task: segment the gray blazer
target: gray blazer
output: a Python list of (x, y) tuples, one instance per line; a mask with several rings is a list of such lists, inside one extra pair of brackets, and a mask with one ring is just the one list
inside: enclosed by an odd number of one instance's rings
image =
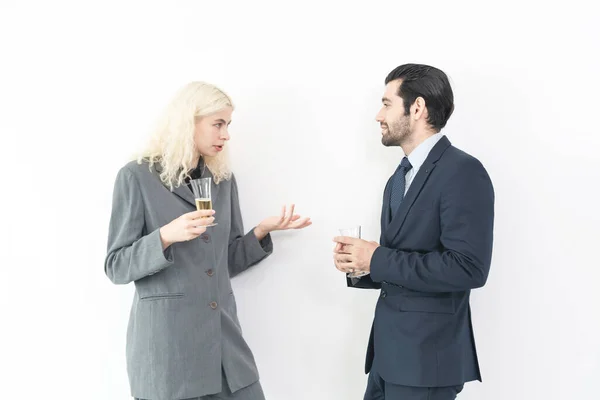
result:
[[(151, 171), (147, 163), (138, 164), (134, 161), (127, 164), (119, 171), (115, 183), (108, 239), (108, 250), (105, 262), (105, 273), (114, 284), (135, 283), (135, 291), (128, 325), (126, 347), (127, 370), (133, 397), (156, 400), (168, 400), (198, 397), (220, 392), (222, 388), (221, 370), (224, 370), (230, 390), (234, 392), (260, 380), (253, 355), (242, 335), (230, 278), (272, 254), (272, 244), (270, 234), (259, 243), (252, 230), (244, 236), (235, 177), (212, 187), (216, 226), (208, 228), (204, 234), (194, 240), (174, 244), (163, 252), (158, 229), (185, 213), (195, 210), (194, 196), (185, 184), (171, 191), (158, 179), (159, 167), (153, 167)], [(211, 176), (207, 168), (204, 176)]]

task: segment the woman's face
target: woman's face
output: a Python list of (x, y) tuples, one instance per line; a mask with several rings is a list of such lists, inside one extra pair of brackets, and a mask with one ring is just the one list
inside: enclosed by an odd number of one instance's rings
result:
[(196, 122), (194, 136), (194, 142), (196, 146), (196, 150), (203, 156), (213, 157), (223, 150), (226, 143), (230, 138), (228, 130), (228, 127), (231, 122), (232, 113), (233, 111), (231, 107), (227, 107), (221, 111), (215, 113), (201, 118)]

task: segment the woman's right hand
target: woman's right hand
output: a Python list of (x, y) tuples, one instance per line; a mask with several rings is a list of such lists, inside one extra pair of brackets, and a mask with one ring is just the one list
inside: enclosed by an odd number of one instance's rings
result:
[(168, 224), (160, 228), (160, 234), (163, 250), (167, 248), (174, 243), (188, 241), (196, 238), (206, 231), (206, 225), (211, 225), (214, 221), (214, 210), (202, 210), (200, 211), (195, 211), (184, 214), (174, 220)]

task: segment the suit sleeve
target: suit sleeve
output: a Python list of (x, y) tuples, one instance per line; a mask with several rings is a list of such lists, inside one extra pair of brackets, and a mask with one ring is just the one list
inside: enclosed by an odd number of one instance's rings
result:
[(232, 176), (231, 191), (231, 228), (228, 249), (228, 264), (230, 277), (235, 276), (261, 261), (273, 252), (273, 245), (271, 235), (267, 234), (260, 242), (254, 234), (254, 228), (244, 235), (243, 221), (239, 204), (239, 198), (237, 185), (235, 176)]
[(126, 284), (157, 272), (173, 264), (173, 257), (171, 247), (163, 251), (160, 236), (158, 229), (146, 235), (143, 235), (145, 227), (144, 205), (138, 181), (128, 168), (124, 167), (119, 171), (114, 186), (111, 217), (109, 225), (108, 244), (108, 251), (105, 260), (105, 273), (114, 284)]
[(494, 190), (489, 177), (483, 166), (475, 159), (473, 162), (463, 164), (442, 189), (440, 209), (441, 243), (441, 251), (423, 253), (380, 247), (374, 252), (371, 263), (371, 278), (377, 282), (389, 282), (413, 290), (427, 292), (443, 292), (462, 291), (483, 286), (487, 279), (491, 262), (493, 238), (494, 204)]

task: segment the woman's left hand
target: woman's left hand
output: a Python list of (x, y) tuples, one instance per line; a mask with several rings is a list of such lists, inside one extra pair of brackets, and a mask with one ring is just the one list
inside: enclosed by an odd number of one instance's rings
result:
[(303, 218), (299, 215), (294, 215), (294, 204), (292, 204), (289, 213), (286, 213), (286, 206), (283, 206), (282, 211), (280, 216), (275, 216), (269, 217), (262, 221), (255, 229), (255, 233), (259, 241), (272, 231), (295, 229), (302, 229), (312, 224), (309, 217)]

